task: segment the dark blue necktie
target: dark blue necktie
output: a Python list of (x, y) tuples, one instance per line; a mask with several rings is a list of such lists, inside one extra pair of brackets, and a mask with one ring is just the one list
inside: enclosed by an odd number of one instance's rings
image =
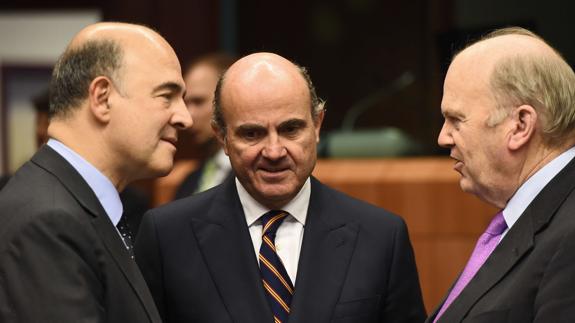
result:
[(285, 268), (276, 252), (275, 244), (274, 243), (277, 230), (284, 219), (288, 216), (287, 212), (279, 210), (273, 210), (268, 212), (261, 217), (262, 227), (262, 241), (259, 256), (261, 276), (267, 298), (274, 316), (274, 323), (283, 323), (287, 322), (290, 311), (290, 306), (294, 290), (293, 285)]
[(133, 247), (133, 238), (125, 214), (122, 214), (120, 220), (116, 226), (121, 235), (123, 241), (132, 259), (134, 258)]

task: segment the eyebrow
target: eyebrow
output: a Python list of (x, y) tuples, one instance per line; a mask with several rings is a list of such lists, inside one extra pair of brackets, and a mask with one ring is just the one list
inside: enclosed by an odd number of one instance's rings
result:
[(167, 82), (165, 82), (155, 87), (154, 88), (152, 92), (152, 93), (156, 93), (165, 90), (169, 90), (173, 92), (181, 92), (183, 91), (183, 87), (179, 84), (175, 82), (169, 81)]
[(293, 118), (295, 119), (290, 119), (281, 123), (279, 126), (280, 128), (283, 127), (302, 127), (306, 125), (307, 123), (305, 120), (301, 119)]
[(450, 117), (457, 118), (463, 118), (464, 116), (464, 114), (460, 112), (451, 110), (452, 109), (446, 108), (441, 112), (444, 118)]
[(252, 123), (246, 123), (248, 124), (243, 124), (238, 127), (237, 130), (238, 131), (252, 130), (265, 129), (265, 127), (261, 125)]

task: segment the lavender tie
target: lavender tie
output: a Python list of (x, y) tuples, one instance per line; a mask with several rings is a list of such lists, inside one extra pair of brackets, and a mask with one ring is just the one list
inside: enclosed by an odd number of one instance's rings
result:
[(440, 318), (445, 311), (457, 297), (481, 267), (500, 241), (500, 238), (503, 232), (507, 229), (507, 225), (504, 219), (502, 212), (498, 212), (492, 220), (485, 232), (480, 237), (470, 258), (457, 282), (449, 294), (446, 300), (435, 318), (434, 323)]

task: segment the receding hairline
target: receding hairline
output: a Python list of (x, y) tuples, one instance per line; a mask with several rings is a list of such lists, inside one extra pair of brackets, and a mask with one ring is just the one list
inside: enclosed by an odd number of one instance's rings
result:
[[(81, 47), (88, 42), (108, 41), (113, 43), (118, 46), (122, 52), (128, 52), (132, 50), (137, 50), (143, 44), (153, 45), (162, 51), (168, 48), (173, 51), (169, 43), (156, 31), (151, 28), (144, 25), (135, 24), (120, 22), (100, 22), (88, 26), (84, 28), (75, 35), (67, 47), (66, 51)], [(145, 40), (143, 43), (137, 40)]]
[[(318, 97), (312, 81), (307, 69), (283, 57), (273, 53), (262, 52), (249, 55), (242, 58), (232, 65), (219, 79), (215, 90), (214, 101), (214, 112), (212, 122), (213, 126), (217, 127), (221, 133), (225, 136), (226, 130), (226, 124), (223, 115), (223, 89), (230, 81), (228, 78), (230, 74), (237, 73), (236, 69), (239, 64), (245, 64), (250, 70), (254, 64), (249, 61), (257, 59), (264, 60), (271, 60), (280, 62), (288, 72), (283, 72), (289, 74), (289, 78), (291, 78), (291, 82), (302, 82), (301, 84), (305, 86), (305, 92), (309, 99), (310, 103), (310, 111), (314, 122), (318, 121), (319, 116), (325, 109), (325, 101)], [(294, 71), (299, 77), (292, 76)], [(229, 88), (226, 92), (230, 91)]]
[(494, 65), (496, 65), (503, 60), (511, 57), (524, 56), (529, 56), (534, 57), (546, 55), (550, 58), (564, 60), (560, 54), (538, 35), (526, 29), (518, 27), (510, 27), (506, 28), (498, 29), (490, 33), (471, 43), (453, 55), (452, 63), (461, 57), (471, 56), (478, 59), (486, 60)]
[[(224, 88), (225, 90), (230, 79), (232, 84), (242, 86), (248, 83), (252, 83), (257, 78), (274, 76), (272, 75), (280, 76), (286, 80), (295, 81), (305, 89), (307, 89), (307, 82), (301, 72), (301, 67), (289, 60), (279, 55), (273, 53), (263, 52), (248, 55), (238, 60), (228, 68), (222, 76), (221, 94), (225, 93)], [(245, 81), (250, 80), (250, 82)]]

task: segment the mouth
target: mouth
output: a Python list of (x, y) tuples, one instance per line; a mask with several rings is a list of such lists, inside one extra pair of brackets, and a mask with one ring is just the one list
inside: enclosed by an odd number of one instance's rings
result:
[(289, 167), (259, 167), (258, 170), (262, 176), (266, 179), (271, 180), (278, 180), (284, 177), (286, 174), (290, 169)]
[(458, 172), (461, 173), (463, 165), (464, 165), (463, 161), (453, 156), (451, 156), (449, 157), (455, 160), (455, 165), (454, 163), (453, 169)]
[(162, 136), (161, 141), (166, 142), (170, 144), (175, 148), (178, 140), (177, 137), (163, 137)]

